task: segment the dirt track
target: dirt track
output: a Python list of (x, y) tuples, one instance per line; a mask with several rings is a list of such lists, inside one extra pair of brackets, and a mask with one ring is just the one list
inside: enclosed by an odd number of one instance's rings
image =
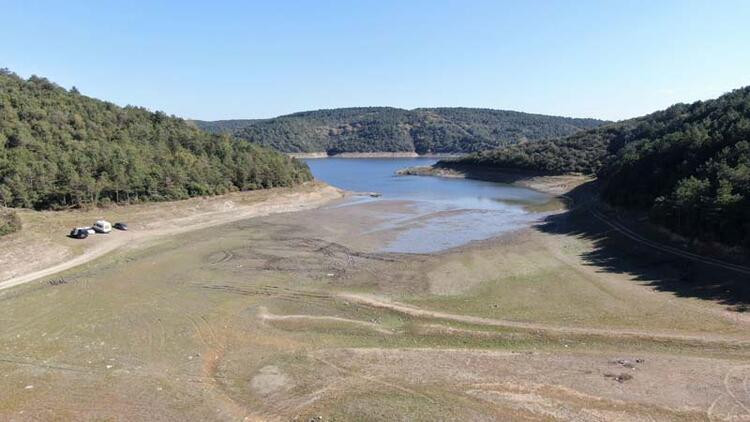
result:
[[(211, 217), (203, 221), (209, 229), (188, 231), (122, 248), (85, 265), (0, 292), (0, 391), (0, 420), (308, 420), (322, 416), (322, 420), (564, 420), (750, 421), (750, 325), (743, 318), (730, 318), (722, 303), (653, 289), (634, 272), (612, 270), (586, 258), (599, 246), (596, 239), (532, 227), (497, 238), (436, 254), (396, 254), (379, 252), (390, 232), (371, 229), (392, 214), (408, 215), (411, 208), (403, 202), (372, 201), (352, 206), (311, 209), (292, 214), (274, 214), (217, 225)], [(654, 256), (657, 267), (669, 276), (670, 261)]]
[[(259, 202), (245, 205), (236, 203), (227, 197), (216, 197), (208, 200), (214, 204), (220, 204), (222, 209), (216, 210), (201, 210), (186, 216), (167, 219), (166, 213), (156, 211), (163, 204), (153, 204), (148, 212), (156, 215), (132, 225), (133, 230), (126, 232), (113, 231), (110, 235), (100, 237), (97, 242), (82, 243), (85, 248), (79, 255), (48, 265), (41, 269), (25, 272), (17, 267), (36, 263), (28, 260), (28, 255), (45, 254), (42, 250), (25, 251), (21, 259), (12, 260), (7, 258), (14, 253), (6, 251), (2, 266), (14, 267), (15, 273), (22, 272), (10, 278), (0, 281), (0, 290), (16, 286), (30, 281), (49, 276), (86, 263), (123, 247), (136, 248), (148, 242), (183, 233), (202, 229), (244, 219), (278, 213), (297, 211), (317, 207), (329, 201), (343, 196), (343, 192), (330, 186), (316, 185), (313, 189), (306, 191), (279, 192), (275, 195), (264, 198), (258, 198)], [(29, 230), (24, 230), (13, 236), (22, 239)], [(252, 198), (254, 191), (243, 195)], [(63, 232), (58, 232), (57, 236), (64, 237)], [(137, 213), (133, 218), (138, 218)]]
[(341, 293), (340, 297), (350, 301), (378, 308), (390, 310), (407, 315), (421, 318), (445, 320), (483, 326), (512, 328), (540, 332), (612, 338), (623, 340), (676, 341), (689, 343), (706, 344), (714, 343), (738, 347), (750, 347), (750, 339), (739, 337), (714, 336), (706, 334), (698, 336), (682, 335), (641, 330), (605, 329), (569, 327), (559, 327), (548, 325), (502, 320), (455, 314), (424, 309), (384, 299), (358, 294)]

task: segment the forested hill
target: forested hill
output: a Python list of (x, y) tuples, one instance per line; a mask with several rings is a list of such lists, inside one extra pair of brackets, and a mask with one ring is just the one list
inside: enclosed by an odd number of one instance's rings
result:
[(292, 185), (312, 178), (308, 169), (304, 164), (273, 151), (223, 135), (209, 134), (179, 118), (137, 107), (121, 107), (82, 95), (74, 88), (69, 91), (43, 78), (33, 76), (26, 81), (7, 70), (0, 70), (0, 206), (44, 209), (76, 206), (87, 203), (180, 199), (200, 195), (211, 195), (234, 191)]
[(211, 133), (220, 134), (231, 134), (239, 130), (263, 120), (264, 119), (233, 119), (231, 120), (203, 121), (204, 120), (190, 120), (190, 122), (196, 125), (201, 129)]
[(479, 151), (528, 140), (532, 141), (569, 135), (585, 129), (596, 127), (606, 122), (593, 119), (581, 119), (533, 114), (509, 111), (467, 108), (428, 108), (409, 110), (385, 107), (364, 107), (310, 111), (255, 121), (241, 121), (195, 122), (202, 128), (216, 132), (232, 132), (238, 137), (285, 152), (327, 152), (331, 154), (346, 152), (388, 152), (455, 153)]
[(653, 220), (686, 235), (750, 247), (750, 86), (709, 101), (675, 105), (665, 110), (638, 118), (579, 133), (569, 137), (545, 142), (522, 144), (480, 154), (470, 155), (457, 160), (439, 162), (440, 167), (465, 168), (521, 169), (554, 174), (570, 172), (596, 173), (600, 181), (603, 199), (617, 205), (648, 210)]

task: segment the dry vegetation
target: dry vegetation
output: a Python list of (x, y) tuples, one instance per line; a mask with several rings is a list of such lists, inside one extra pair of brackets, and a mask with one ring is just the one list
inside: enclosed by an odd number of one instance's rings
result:
[[(388, 254), (376, 252), (391, 233), (369, 230), (390, 212), (409, 212), (405, 203), (375, 202), (268, 216), (163, 238), (138, 248), (124, 249), (63, 273), (0, 292), (0, 391), (0, 420), (348, 420), (748, 420), (750, 416), (750, 320), (716, 302), (658, 290), (630, 272), (606, 271), (585, 257), (599, 247), (594, 239), (533, 228), (435, 255)], [(653, 257), (667, 267), (683, 265), (666, 257)]]
[[(270, 213), (293, 211), (318, 206), (332, 199), (341, 197), (343, 193), (336, 189), (317, 182), (309, 182), (294, 188), (279, 188), (261, 191), (237, 192), (220, 196), (196, 198), (180, 201), (122, 206), (113, 206), (106, 208), (92, 207), (87, 209), (68, 211), (48, 211), (16, 210), (10, 216), (16, 232), (23, 225), (23, 231), (4, 237), (0, 243), (0, 289), (36, 279), (89, 261), (119, 248), (140, 246), (144, 243), (179, 233)], [(73, 227), (91, 226), (98, 219), (129, 222), (130, 231), (94, 236), (83, 241), (65, 237)]]

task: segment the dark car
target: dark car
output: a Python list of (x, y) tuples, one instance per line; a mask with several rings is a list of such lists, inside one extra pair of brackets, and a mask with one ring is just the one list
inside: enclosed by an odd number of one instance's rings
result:
[(89, 234), (87, 229), (85, 228), (75, 228), (70, 232), (69, 237), (77, 239), (85, 239), (87, 238)]
[(118, 222), (113, 225), (114, 228), (119, 230), (126, 231), (128, 230), (128, 226), (126, 223), (120, 222)]

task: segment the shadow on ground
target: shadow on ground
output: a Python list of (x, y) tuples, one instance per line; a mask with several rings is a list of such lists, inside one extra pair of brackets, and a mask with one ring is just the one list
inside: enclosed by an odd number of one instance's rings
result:
[[(746, 274), (680, 257), (637, 242), (627, 237), (593, 216), (590, 210), (596, 203), (594, 181), (580, 186), (568, 195), (575, 201), (576, 207), (570, 211), (549, 217), (534, 228), (543, 232), (576, 236), (593, 241), (594, 250), (581, 256), (590, 265), (600, 268), (602, 272), (624, 273), (633, 276), (637, 281), (661, 291), (671, 292), (680, 297), (691, 297), (714, 301), (726, 305), (728, 309), (739, 312), (750, 312), (750, 277)], [(640, 224), (632, 221), (631, 229)], [(656, 240), (653, 236), (645, 235), (648, 239)], [(645, 225), (641, 223), (639, 228), (643, 229)], [(678, 246), (670, 242), (669, 246)]]

